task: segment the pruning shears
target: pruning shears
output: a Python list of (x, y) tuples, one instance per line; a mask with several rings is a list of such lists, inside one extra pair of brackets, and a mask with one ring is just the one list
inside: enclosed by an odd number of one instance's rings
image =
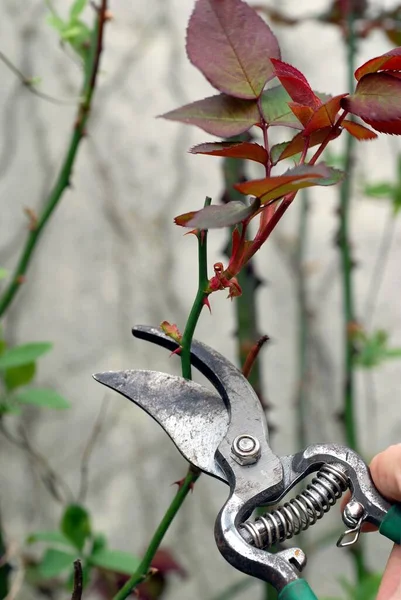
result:
[[(215, 391), (177, 376), (146, 370), (133, 370), (99, 373), (93, 376), (97, 381), (120, 393), (142, 408), (161, 425), (184, 457), (195, 467), (227, 484), (231, 494), (217, 517), (215, 528), (216, 543), (223, 557), (238, 570), (272, 584), (278, 590), (279, 600), (317, 600), (316, 595), (300, 574), (308, 559), (300, 547), (283, 548), (281, 544), (320, 520), (348, 489), (352, 493), (341, 515), (347, 529), (336, 544), (341, 547), (355, 543), (365, 522), (373, 523), (384, 536), (399, 544), (401, 540), (401, 506), (390, 504), (375, 488), (367, 466), (357, 453), (345, 446), (334, 444), (315, 444), (294, 455), (278, 456), (270, 448), (266, 418), (258, 397), (244, 375), (223, 356), (203, 343), (194, 340), (191, 347), (191, 363), (214, 385)], [(174, 351), (179, 345), (159, 329), (147, 326), (138, 326), (133, 329), (134, 336)], [(263, 515), (250, 518), (256, 507), (276, 505), (297, 484), (310, 474), (314, 477), (302, 492)], [(268, 551), (274, 546), (279, 550), (274, 553)]]

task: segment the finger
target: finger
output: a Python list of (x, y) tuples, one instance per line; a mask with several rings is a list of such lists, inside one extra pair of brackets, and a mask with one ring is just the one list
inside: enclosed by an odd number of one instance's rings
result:
[(373, 481), (380, 492), (382, 494), (390, 500), (397, 501), (401, 501), (401, 444), (397, 444), (389, 447), (384, 451), (374, 457), (370, 465), (370, 468)]
[(378, 593), (377, 600), (401, 600), (401, 546), (395, 545), (394, 546), (389, 558)]

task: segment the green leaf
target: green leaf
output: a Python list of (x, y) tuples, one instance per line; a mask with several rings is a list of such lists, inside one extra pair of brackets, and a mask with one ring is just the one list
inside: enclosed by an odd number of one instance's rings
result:
[(367, 184), (364, 188), (364, 194), (367, 196), (377, 198), (392, 198), (394, 191), (394, 186), (387, 182), (381, 182), (379, 183), (371, 184)]
[(69, 569), (73, 569), (73, 561), (77, 558), (75, 554), (59, 550), (55, 548), (50, 548), (46, 550), (43, 558), (39, 564), (38, 571), (42, 578), (49, 579), (56, 577)]
[(401, 358), (401, 348), (390, 348), (385, 351), (385, 358)]
[(269, 125), (277, 125), (290, 127), (302, 130), (302, 125), (288, 106), (288, 102), (292, 102), (291, 98), (282, 85), (278, 85), (263, 92), (261, 99), (261, 105), (263, 114)]
[(9, 368), (28, 364), (33, 362), (52, 348), (52, 344), (47, 342), (38, 342), (36, 343), (30, 343), (18, 346), (5, 350), (0, 357), (0, 370), (4, 370)]
[(354, 590), (351, 596), (350, 595), (350, 600), (375, 600), (382, 580), (382, 574), (375, 573), (366, 576), (359, 584), (355, 585)]
[(103, 549), (91, 555), (88, 559), (89, 563), (95, 566), (124, 574), (130, 575), (140, 566), (141, 559), (127, 552), (119, 551), (115, 550)]
[(26, 540), (26, 543), (29, 544), (40, 542), (54, 543), (59, 544), (71, 546), (72, 544), (70, 540), (62, 533), (59, 531), (37, 531), (39, 532), (34, 532), (29, 535)]
[(85, 8), (87, 4), (87, 0), (75, 0), (70, 10), (70, 21), (76, 20), (78, 18)]
[(9, 273), (6, 269), (2, 268), (0, 268), (0, 280), (1, 280), (7, 277)]
[(357, 349), (357, 352), (355, 356), (355, 363), (364, 368), (372, 368), (377, 366), (386, 360), (391, 359), (397, 359), (401, 358), (401, 348), (388, 348), (388, 333), (383, 330), (378, 330), (369, 335), (363, 331), (364, 330), (354, 333), (355, 339), (355, 345)]
[(96, 553), (104, 550), (107, 546), (107, 540), (104, 534), (94, 534), (93, 539), (92, 554), (96, 554)]
[(52, 14), (47, 17), (47, 21), (49, 25), (61, 34), (62, 32), (65, 28), (66, 24), (57, 14), (53, 12)]
[(14, 405), (14, 404), (6, 402), (0, 402), (0, 416), (2, 416), (8, 414), (12, 414), (17, 415), (21, 413), (21, 411), (20, 407)]
[(75, 547), (82, 550), (86, 540), (91, 534), (91, 528), (90, 517), (87, 511), (82, 506), (73, 504), (67, 507), (62, 518), (60, 528), (66, 537), (71, 540)]
[(35, 375), (36, 369), (36, 364), (33, 362), (23, 365), (15, 367), (11, 367), (6, 370), (4, 374), (4, 380), (7, 390), (10, 391), (24, 385), (26, 385), (31, 382)]
[(31, 389), (26, 389), (17, 393), (14, 397), (17, 402), (24, 404), (29, 404), (55, 409), (65, 409), (70, 408), (71, 404), (61, 395), (53, 390), (42, 388), (29, 388)]
[(63, 40), (68, 41), (70, 41), (76, 38), (80, 35), (82, 31), (82, 27), (78, 24), (74, 24), (64, 29), (61, 36)]

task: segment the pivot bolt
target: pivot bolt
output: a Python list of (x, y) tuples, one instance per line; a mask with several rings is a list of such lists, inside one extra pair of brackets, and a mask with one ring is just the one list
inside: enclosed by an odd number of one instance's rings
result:
[(354, 527), (358, 525), (363, 518), (365, 513), (365, 509), (361, 503), (354, 499), (351, 499), (347, 504), (344, 509), (343, 516), (343, 520), (348, 527)]
[(261, 447), (258, 439), (248, 434), (243, 434), (236, 437), (233, 442), (231, 450), (233, 459), (241, 465), (250, 465), (256, 463), (259, 459), (261, 455)]

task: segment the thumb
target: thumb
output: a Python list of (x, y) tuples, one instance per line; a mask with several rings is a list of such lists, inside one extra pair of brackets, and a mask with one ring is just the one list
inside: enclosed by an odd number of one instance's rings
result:
[[(401, 443), (390, 447), (381, 453), (374, 457), (370, 465), (371, 475), (376, 486), (381, 493), (390, 500), (395, 501), (401, 501)], [(395, 545), (389, 558), (377, 598), (377, 600), (401, 600), (401, 547)]]

